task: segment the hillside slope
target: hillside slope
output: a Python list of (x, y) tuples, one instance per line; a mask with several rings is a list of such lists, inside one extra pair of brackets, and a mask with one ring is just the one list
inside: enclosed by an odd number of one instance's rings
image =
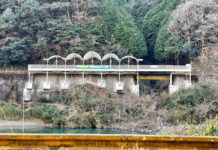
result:
[(1, 0), (0, 5), (0, 65), (15, 66), (20, 66), (29, 63), (41, 61), (42, 58), (56, 54), (64, 56), (72, 52), (76, 52), (82, 55), (89, 50), (93, 50), (103, 54), (110, 52), (114, 53), (121, 57), (128, 54), (133, 55), (137, 57), (144, 58), (144, 63), (155, 64), (161, 63), (170, 64), (184, 64), (188, 63), (199, 54), (202, 48), (217, 44), (217, 13), (217, 0), (211, 0), (206, 1), (196, 0), (187, 1), (183, 0), (113, 0), (109, 1), (93, 0), (21, 0)]

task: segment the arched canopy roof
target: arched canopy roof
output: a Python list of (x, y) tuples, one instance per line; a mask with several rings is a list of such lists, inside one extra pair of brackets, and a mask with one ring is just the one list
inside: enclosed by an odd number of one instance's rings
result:
[(100, 61), (101, 61), (101, 57), (98, 53), (93, 51), (90, 51), (86, 53), (83, 58), (84, 60), (88, 60), (92, 58), (95, 58), (99, 60)]
[(83, 59), (79, 54), (75, 53), (72, 53), (70, 54), (64, 59), (69, 60), (70, 60), (74, 58), (79, 58), (77, 59), (83, 60)]
[(58, 55), (54, 55), (48, 58), (44, 58), (43, 60), (48, 61), (53, 60), (51, 59), (59, 58), (63, 60), (65, 60), (65, 58)]
[(102, 59), (102, 61), (107, 60), (107, 59), (112, 58), (118, 61), (120, 61), (119, 57), (116, 55), (112, 53), (111, 53), (104, 55), (104, 57)]
[(128, 58), (133, 59), (135, 59), (137, 62), (137, 58), (133, 56), (123, 56), (125, 57), (121, 58), (121, 60), (128, 59)]

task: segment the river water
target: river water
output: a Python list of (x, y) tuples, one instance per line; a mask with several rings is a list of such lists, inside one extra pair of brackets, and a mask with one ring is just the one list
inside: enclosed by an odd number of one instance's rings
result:
[[(85, 129), (74, 129), (66, 128), (48, 127), (38, 127), (36, 128), (29, 128), (25, 129), (24, 133), (41, 133), (58, 134), (145, 134), (145, 133), (129, 131), (116, 130), (112, 129), (91, 129), (93, 128)], [(5, 129), (4, 127), (4, 129), (0, 129), (0, 133), (12, 133), (11, 129), (9, 128)], [(14, 133), (23, 133), (23, 132), (21, 128), (15, 129), (14, 127), (13, 132)]]

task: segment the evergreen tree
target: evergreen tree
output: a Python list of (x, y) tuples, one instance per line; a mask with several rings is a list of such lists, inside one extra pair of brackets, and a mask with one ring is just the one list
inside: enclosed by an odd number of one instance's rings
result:
[[(37, 41), (37, 37), (38, 31), (42, 29), (43, 27), (44, 16), (44, 12), (42, 8), (40, 6), (39, 2), (35, 0), (21, 0), (16, 4), (18, 5), (8, 5), (8, 8), (5, 9), (3, 14), (0, 17), (0, 32), (4, 42), (3, 45), (0, 49), (0, 55), (6, 58), (1, 60), (1, 64), (6, 64), (10, 63), (12, 64), (17, 63), (19, 64), (24, 62), (28, 60), (31, 61), (31, 44), (35, 43)], [(14, 1), (9, 1), (12, 2)]]
[[(166, 24), (168, 24), (168, 20), (169, 22), (171, 12), (173, 11), (180, 2), (180, 0), (164, 0), (160, 2), (159, 1), (155, 1), (152, 5), (150, 9), (146, 14), (144, 17), (143, 24), (143, 31), (144, 37), (147, 42), (148, 52), (150, 57), (152, 57), (156, 58), (163, 54), (157, 52), (160, 52), (160, 50), (156, 50), (155, 47), (160, 48), (160, 46), (158, 46), (156, 46), (156, 42), (157, 40), (159, 45), (161, 41), (162, 42), (164, 43), (166, 39), (164, 39), (162, 34), (166, 34), (162, 32), (167, 30), (161, 29), (162, 28), (166, 28)], [(157, 39), (160, 37), (162, 39)], [(164, 45), (165, 44), (161, 44), (162, 45)]]
[(116, 3), (112, 1), (106, 1), (100, 4), (99, 5), (99, 12), (102, 17), (103, 24), (102, 25), (103, 33), (107, 39), (108, 38), (114, 37), (116, 42), (116, 43), (120, 43), (123, 47), (129, 51), (129, 53), (137, 57), (142, 57), (147, 55), (147, 49), (145, 43), (145, 41), (142, 34), (138, 28), (135, 24), (133, 18), (129, 15), (121, 12), (123, 11), (118, 7)]

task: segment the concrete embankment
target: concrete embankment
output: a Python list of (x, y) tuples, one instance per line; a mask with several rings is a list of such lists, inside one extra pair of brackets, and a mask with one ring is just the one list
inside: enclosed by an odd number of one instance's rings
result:
[(34, 150), (39, 149), (54, 150), (87, 150), (114, 149), (112, 150), (121, 149), (128, 149), (128, 150), (132, 149), (139, 150), (137, 149), (144, 150), (181, 150), (201, 150), (205, 149), (216, 150), (218, 149), (218, 137), (190, 137), (168, 136), (155, 136), (133, 135), (89, 135), (91, 134), (85, 135), (78, 134), (72, 135), (63, 135), (34, 134), (36, 135), (30, 134), (0, 134), (0, 149), (12, 150), (17, 149), (23, 149)]

